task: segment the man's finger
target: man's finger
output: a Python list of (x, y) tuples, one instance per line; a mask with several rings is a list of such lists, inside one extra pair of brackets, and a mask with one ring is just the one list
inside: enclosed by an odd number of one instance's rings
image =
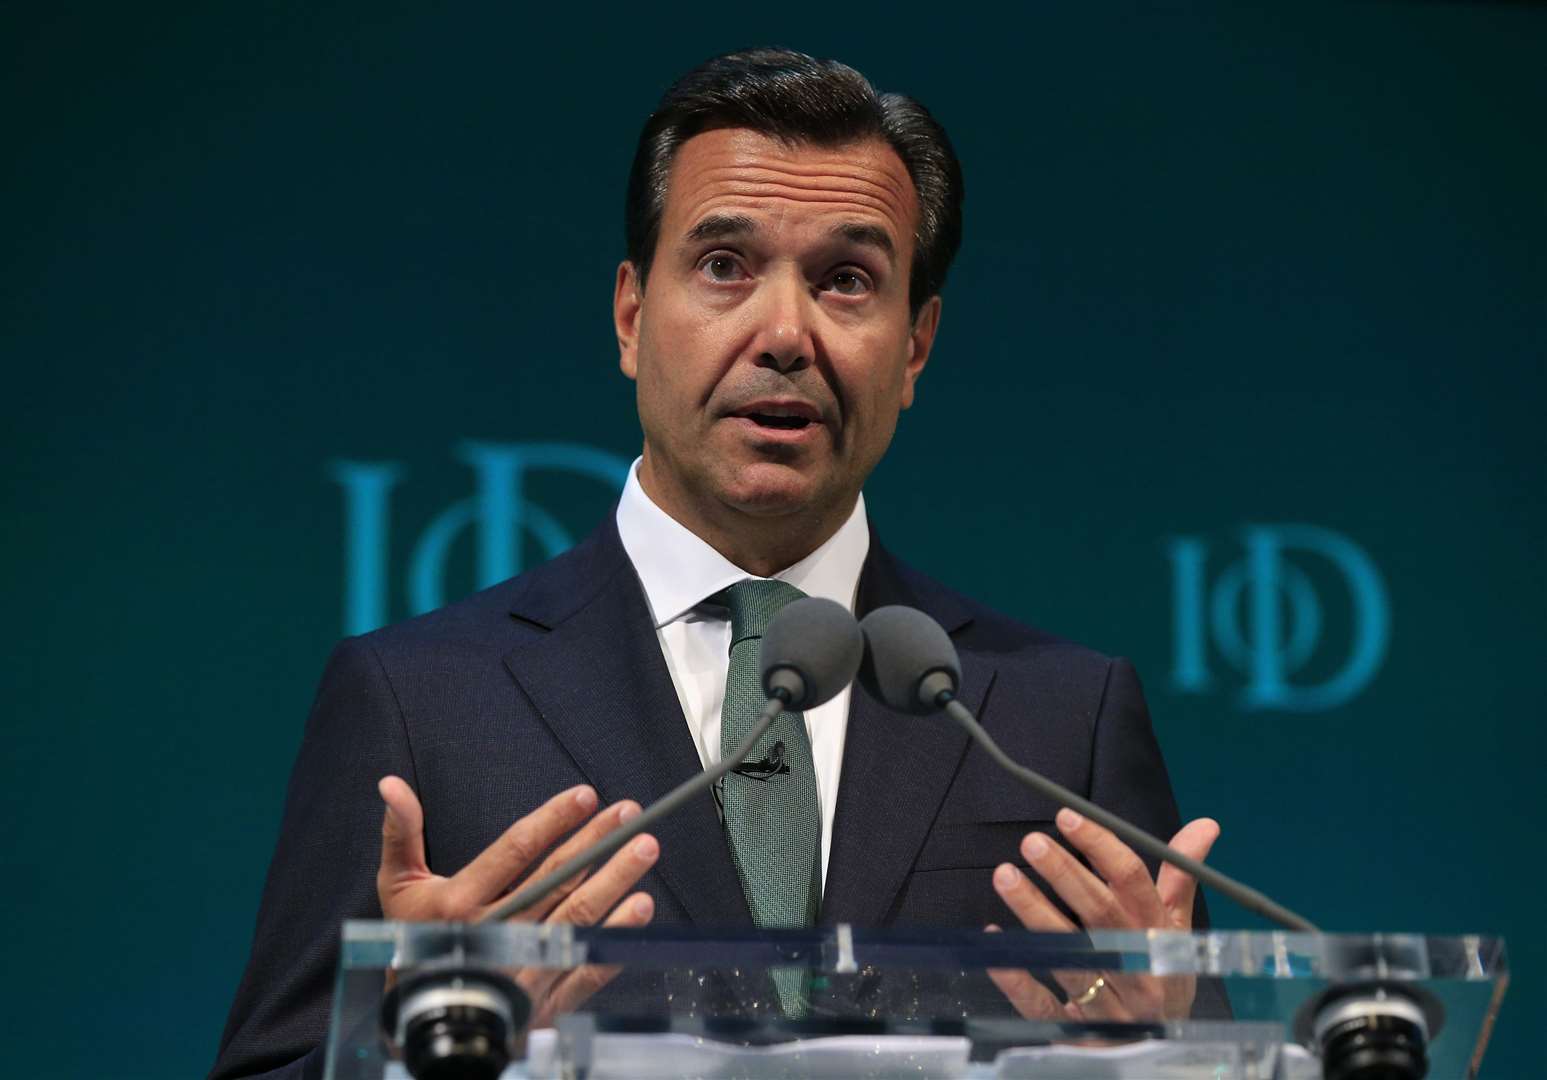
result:
[[(1026, 876), (1019, 868), (1007, 863), (996, 869), (993, 882), (996, 891), (1027, 929), (1060, 932), (1074, 930), (1074, 926)], [(1023, 971), (1019, 972), (1030, 985), (1016, 975), (1014, 969), (1000, 969), (1002, 978), (989, 971), (997, 986), (1009, 997), (1013, 991), (1020, 996), (1016, 1006), (1023, 1016), (1030, 1018), (1056, 1017), (1062, 1007), (1047, 988)], [(1083, 972), (1073, 973), (1053, 972), (1052, 976), (1072, 998), (1086, 989), (1095, 979)], [(1026, 1012), (1025, 1008), (1040, 1010), (1050, 1002), (1051, 1012)], [(1047, 995), (1047, 1003), (1041, 1000), (1032, 985)], [(998, 926), (989, 926), (989, 932), (998, 932)]]
[[(599, 922), (618, 906), (618, 901), (655, 862), (659, 852), (658, 842), (648, 834), (641, 834), (616, 853), (597, 871), (553, 910), (546, 921), (579, 925), (592, 925)], [(548, 997), (553, 985), (567, 975), (562, 969), (528, 969), (523, 986), (536, 1002)]]
[[(1168, 925), (1190, 930), (1197, 883), (1191, 875), (1169, 864), (1163, 864), (1158, 876), (1158, 894), (1171, 916)], [(1172, 847), (1199, 861), (1204, 861), (1220, 834), (1220, 827), (1214, 819), (1200, 818), (1188, 823), (1170, 841)]]
[(1119, 985), (1113, 976), (1089, 971), (1076, 972), (1055, 972), (1054, 976), (1065, 989), (1070, 998), (1062, 1007), (1063, 1015), (1072, 1020), (1117, 1022), (1121, 1023), (1130, 1022), (1136, 1018), (1119, 991)]
[[(987, 970), (991, 979), (1023, 1018), (1037, 1020), (1059, 1019), (1060, 1004), (1051, 992), (1023, 969), (991, 969)], [(986, 928), (986, 932), (1001, 932), (998, 926), (991, 924)]]
[(590, 878), (554, 909), (547, 921), (586, 925), (594, 925), (606, 917), (620, 900), (655, 863), (659, 855), (659, 844), (651, 834), (645, 833), (632, 839), (592, 874)]
[(996, 868), (993, 877), (993, 885), (996, 892), (1027, 929), (1059, 932), (1073, 930), (1074, 926), (1026, 876), (1019, 868), (1007, 863)]
[(987, 970), (989, 977), (1022, 1018), (1034, 1020), (1055, 1020), (1061, 1018), (1059, 1001), (1053, 994), (1026, 971), (1021, 969), (991, 969)]
[(382, 832), (382, 849), (378, 878), (379, 882), (389, 884), (403, 879), (428, 875), (423, 842), (423, 815), (422, 808), (412, 788), (401, 778), (390, 775), (379, 780), (378, 791), (385, 805)]
[(1025, 837), (1021, 846), (1021, 853), (1074, 913), (1085, 928), (1135, 928), (1137, 923), (1126, 907), (1118, 901), (1112, 890), (1059, 844), (1043, 834), (1034, 832)]
[[(1120, 1003), (1114, 976), (1105, 976), (1101, 992), (1106, 998), (1086, 1012), (1069, 1012), (1049, 988), (1024, 969), (988, 969), (991, 979), (1022, 1016), (1029, 1019), (1063, 1019), (1068, 1016), (1091, 1019), (1125, 1019), (1127, 1015)], [(1027, 923), (1031, 929), (1072, 930), (1072, 924), (1052, 906), (1018, 869), (1006, 864), (995, 874), (995, 886), (1001, 893), (1013, 909), (1024, 906), (1034, 897), (1041, 900), (1043, 913)], [(1072, 1001), (1096, 984), (1098, 972), (1060, 970), (1049, 973)], [(992, 924), (985, 929), (989, 932), (1000, 932), (1000, 927)], [(1012, 883), (1012, 877), (1019, 877), (1020, 883)]]
[(501, 894), (560, 838), (590, 817), (597, 807), (597, 794), (590, 786), (581, 785), (559, 793), (530, 813), (519, 819), (451, 879), (457, 909), (471, 913)]
[(1132, 849), (1109, 830), (1066, 807), (1058, 812), (1057, 824), (1060, 831), (1090, 862), (1095, 871), (1107, 884), (1113, 895), (1133, 919), (1134, 925), (1142, 927), (1164, 927), (1169, 925), (1166, 911), (1147, 866)]
[[(547, 1024), (534, 1020), (532, 1027), (547, 1026), (557, 1016), (574, 1010), (614, 978), (621, 969), (616, 965), (585, 965), (566, 974), (552, 989), (538, 1011)], [(654, 900), (648, 893), (638, 892), (629, 897), (615, 908), (602, 925), (609, 927), (642, 927), (649, 923), (654, 913)]]
[[(624, 824), (639, 814), (641, 808), (631, 800), (624, 800), (597, 814), (544, 859), (541, 864), (524, 879), (523, 884), (539, 880), (600, 840), (614, 829)], [(586, 880), (591, 871), (588, 869), (574, 875), (532, 906), (514, 916), (517, 920), (534, 921), (544, 918)], [(490, 906), (497, 906), (498, 900)]]

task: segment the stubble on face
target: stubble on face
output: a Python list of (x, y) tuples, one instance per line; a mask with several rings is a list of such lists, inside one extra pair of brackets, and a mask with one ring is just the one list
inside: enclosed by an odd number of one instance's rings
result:
[(709, 131), (685, 142), (674, 160), (656, 253), (642, 294), (628, 267), (621, 267), (615, 304), (624, 373), (635, 379), (645, 447), (640, 479), (654, 501), (717, 548), (746, 548), (746, 536), (781, 534), (781, 558), (800, 547), (813, 550), (845, 521), (863, 482), (890, 442), (900, 409), (908, 406), (932, 338), (938, 299), (927, 305), (922, 333), (910, 315), (907, 292), (918, 206), (910, 177), (894, 151), (880, 140), (836, 148), (786, 144), (742, 129)]

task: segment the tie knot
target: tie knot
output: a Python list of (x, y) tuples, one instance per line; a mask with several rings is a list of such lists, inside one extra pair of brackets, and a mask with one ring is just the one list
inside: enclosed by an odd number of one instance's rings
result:
[(761, 638), (775, 614), (786, 605), (805, 596), (801, 590), (783, 581), (768, 579), (764, 580), (744, 580), (710, 597), (711, 602), (722, 603), (729, 609), (732, 626), (732, 647), (745, 640)]

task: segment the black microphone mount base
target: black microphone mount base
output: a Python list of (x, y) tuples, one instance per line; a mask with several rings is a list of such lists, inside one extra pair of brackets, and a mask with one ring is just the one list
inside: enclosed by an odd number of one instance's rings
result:
[(1304, 1005), (1297, 1016), (1296, 1039), (1317, 1053), (1322, 1063), (1323, 1080), (1423, 1080), (1428, 1074), (1427, 1044), (1444, 1023), (1444, 1010), (1437, 998), (1415, 985), (1395, 980), (1376, 980), (1332, 986)]
[(421, 969), (393, 987), (383, 1000), (381, 1018), (383, 1032), (400, 1053), (408, 1074), (416, 1080), (496, 1080), (511, 1062), (530, 1015), (530, 998), (509, 976), (493, 968), (460, 966)]

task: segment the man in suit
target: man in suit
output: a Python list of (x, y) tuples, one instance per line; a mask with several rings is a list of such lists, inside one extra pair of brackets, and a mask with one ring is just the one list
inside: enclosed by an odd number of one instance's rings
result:
[[(1219, 831), (1206, 819), (1182, 829), (1133, 668), (1007, 619), (902, 565), (871, 534), (860, 490), (913, 398), (940, 323), (942, 284), (960, 239), (961, 174), (944, 132), (915, 101), (877, 93), (852, 68), (780, 50), (755, 50), (714, 59), (672, 86), (642, 133), (628, 189), (628, 258), (618, 267), (613, 304), (622, 373), (635, 382), (644, 444), (614, 516), (571, 552), (538, 569), (419, 619), (341, 643), (327, 666), (295, 769), (248, 967), (213, 1075), (319, 1076), (339, 924), (345, 917), (469, 918), (608, 830), (734, 745), (745, 719), (738, 681), (758, 618), (798, 594), (826, 596), (860, 614), (891, 603), (921, 608), (950, 632), (963, 661), (962, 697), (1011, 755), (1202, 858)], [(1146, 865), (1101, 827), (1063, 812), (1004, 777), (949, 723), (893, 713), (858, 690), (780, 722), (769, 775), (728, 777), (718, 800), (704, 795), (527, 917), (591, 924), (796, 925), (812, 922), (872, 925), (1188, 927), (1194, 916), (1193, 882)], [(1001, 972), (995, 981), (1026, 1015), (1123, 1019), (1187, 1013), (1193, 991), (1172, 981), (1072, 979), (1059, 994), (1024, 973)], [(594, 971), (532, 985), (540, 1023), (597, 989)]]

